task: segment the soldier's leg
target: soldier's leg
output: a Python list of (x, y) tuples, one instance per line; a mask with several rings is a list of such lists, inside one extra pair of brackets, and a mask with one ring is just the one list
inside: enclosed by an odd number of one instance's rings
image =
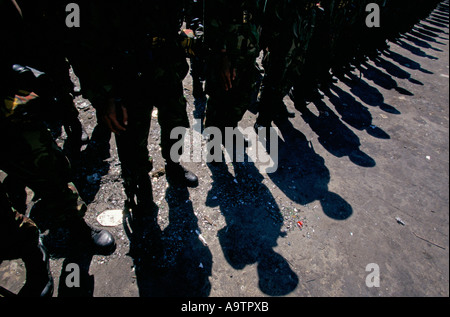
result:
[(175, 185), (180, 185), (194, 187), (198, 186), (198, 179), (196, 175), (183, 167), (180, 163), (180, 159), (181, 155), (171, 155), (171, 151), (174, 146), (180, 140), (170, 138), (173, 130), (176, 129), (184, 135), (190, 126), (186, 108), (187, 104), (183, 91), (183, 81), (190, 69), (185, 57), (184, 51), (177, 48), (164, 48), (157, 52), (159, 58), (158, 63), (155, 62), (154, 76), (148, 84), (151, 86), (154, 98), (153, 101), (158, 110), (158, 119), (161, 129), (161, 141), (160, 143), (162, 154), (166, 164), (165, 168), (168, 181)]
[(283, 87), (286, 81), (286, 72), (289, 62), (289, 52), (287, 51), (278, 50), (274, 48), (265, 62), (266, 66), (266, 73), (263, 80), (259, 102), (259, 106), (258, 108), (259, 112), (255, 127), (269, 127), (274, 119), (278, 117), (295, 117), (294, 113), (289, 112), (283, 101), (284, 95), (284, 91)]
[(0, 182), (0, 260), (6, 260), (21, 259), (24, 261), (26, 269), (26, 283), (18, 295), (27, 296), (52, 296), (53, 290), (53, 279), (49, 270), (47, 254), (41, 243), (37, 226), (32, 220), (14, 210), (11, 205), (3, 185)]
[(314, 101), (322, 99), (322, 97), (318, 89), (318, 83), (316, 79), (316, 73), (314, 68), (310, 64), (310, 66), (304, 68), (302, 72), (296, 77), (294, 82), (291, 96), (293, 99), (296, 109), (301, 112), (305, 110), (308, 104)]
[(257, 120), (255, 126), (255, 128), (259, 129), (259, 127), (270, 127), (272, 121), (276, 119), (291, 118), (295, 118), (295, 113), (289, 111), (286, 105), (283, 100), (284, 94), (279, 87), (268, 85), (266, 82), (262, 90), (258, 108), (259, 112)]
[(134, 103), (128, 106), (128, 123), (127, 130), (119, 135), (116, 134), (116, 140), (118, 153), (121, 164), (124, 187), (127, 198), (125, 205), (125, 211), (129, 212), (131, 211), (134, 217), (142, 216), (145, 213), (152, 212), (154, 207), (151, 180), (149, 174), (153, 167), (149, 154), (148, 147), (148, 140), (150, 127), (152, 107), (147, 104), (139, 103)]
[[(160, 143), (162, 155), (166, 163), (166, 175), (169, 181), (176, 184), (180, 184), (195, 188), (198, 184), (198, 179), (196, 175), (183, 167), (180, 162), (181, 153), (176, 153), (172, 151), (174, 146), (182, 139), (190, 126), (186, 108), (186, 101), (183, 92), (183, 87), (181, 82), (177, 83), (175, 81), (170, 93), (166, 95), (164, 100), (158, 99), (158, 119), (161, 129), (161, 143)], [(182, 135), (181, 139), (178, 134), (175, 138), (171, 138), (171, 134), (174, 129), (178, 129)]]
[(49, 132), (42, 123), (23, 123), (19, 124), (3, 121), (0, 130), (0, 147), (5, 151), (0, 160), (0, 168), (13, 177), (31, 189), (35, 194), (37, 201), (32, 210), (30, 215), (42, 230), (48, 229), (56, 231), (60, 228), (67, 228), (71, 233), (73, 246), (78, 244), (90, 247), (89, 251), (107, 255), (114, 251), (115, 247), (114, 239), (109, 232), (95, 229), (86, 224), (83, 218), (87, 208), (77, 192), (74, 186), (70, 184), (70, 166), (66, 158), (53, 140)]
[[(226, 91), (219, 85), (215, 85), (215, 79), (211, 78), (208, 88), (209, 97), (207, 108), (205, 126), (207, 128), (217, 128), (221, 133), (221, 138), (220, 142), (226, 149), (232, 160), (237, 159), (239, 154), (244, 152), (249, 143), (245, 135), (239, 133), (235, 130), (249, 108), (254, 92), (258, 87), (257, 80), (259, 73), (257, 69), (254, 65), (249, 65), (245, 68), (236, 69), (236, 79), (233, 81), (231, 90)], [(217, 142), (213, 139), (219, 136), (215, 135), (211, 135), (209, 141)], [(227, 133), (227, 129), (234, 132), (232, 133)], [(212, 157), (207, 160), (216, 160)], [(218, 157), (216, 152), (213, 157)]]

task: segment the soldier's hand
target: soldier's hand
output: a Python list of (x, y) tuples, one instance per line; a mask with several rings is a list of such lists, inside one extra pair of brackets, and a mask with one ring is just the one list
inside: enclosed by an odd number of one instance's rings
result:
[[(110, 130), (114, 133), (119, 134), (122, 132), (126, 131), (126, 127), (128, 124), (128, 116), (127, 109), (121, 105), (119, 110), (117, 107), (114, 98), (109, 98), (107, 102), (105, 115), (104, 113), (103, 118)], [(123, 112), (119, 115), (122, 117), (120, 120), (118, 115), (117, 110)]]
[(222, 62), (221, 69), (221, 73), (220, 73), (223, 84), (225, 91), (232, 89), (232, 82), (235, 80), (236, 76), (236, 69), (232, 68), (231, 63), (228, 58), (227, 54), (223, 54), (221, 62)]

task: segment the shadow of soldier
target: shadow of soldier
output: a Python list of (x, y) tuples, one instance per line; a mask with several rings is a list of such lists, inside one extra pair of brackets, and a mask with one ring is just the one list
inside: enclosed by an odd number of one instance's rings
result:
[(223, 162), (207, 164), (212, 172), (213, 185), (207, 196), (206, 205), (210, 207), (219, 207), (226, 221), (227, 225), (217, 233), (225, 258), (232, 267), (237, 270), (242, 270), (248, 265), (257, 263), (257, 270), (259, 278), (259, 287), (262, 292), (271, 296), (283, 296), (289, 294), (297, 287), (300, 280), (284, 258), (272, 249), (277, 246), (278, 238), (284, 236), (280, 230), (283, 223), (283, 218), (277, 204), (269, 190), (262, 182), (263, 178), (253, 163), (233, 163), (235, 178), (230, 172), (227, 165)]
[[(360, 149), (361, 144), (358, 136), (342, 122), (340, 118), (321, 100), (318, 100), (313, 103), (319, 112), (318, 117), (308, 108), (302, 109), (302, 116), (304, 120), (317, 135), (320, 143), (328, 152), (339, 158), (347, 156), (353, 163), (359, 166), (368, 168), (376, 166), (376, 161)], [(319, 157), (309, 145), (304, 135), (293, 127), (290, 122), (287, 121), (278, 123), (278, 127), (286, 141), (281, 141), (281, 148), (287, 156), (292, 155), (291, 148), (300, 157), (305, 156), (317, 164), (324, 159), (314, 159)], [(372, 135), (385, 135), (381, 129), (373, 127), (374, 129), (365, 127), (367, 132)], [(325, 168), (329, 176), (329, 172), (322, 163), (316, 166), (320, 172)], [(298, 146), (306, 152), (303, 153), (299, 150)], [(348, 117), (345, 121), (350, 121)], [(292, 145), (298, 143), (298, 145)]]
[[(330, 173), (325, 164), (324, 159), (315, 152), (311, 144), (302, 133), (293, 127), (292, 123), (288, 120), (284, 120), (275, 122), (283, 138), (279, 138), (278, 156), (279, 154), (278, 170), (274, 173), (267, 174), (269, 177), (280, 190), (290, 199), (299, 204), (306, 205), (317, 200), (320, 201), (323, 211), (328, 217), (338, 220), (344, 220), (350, 217), (353, 212), (352, 207), (341, 197), (337, 194), (329, 191), (328, 186), (330, 179)], [(340, 148), (341, 153), (336, 153), (337, 149), (326, 147), (329, 151), (339, 157), (347, 155), (355, 162), (359, 165), (374, 166), (375, 164), (372, 159), (354, 147), (348, 148), (344, 147)], [(328, 126), (328, 122), (322, 121), (322, 118), (315, 118), (320, 122), (320, 126)], [(327, 141), (325, 145), (330, 144), (336, 143)], [(310, 125), (312, 120), (306, 120)]]
[(207, 297), (211, 289), (210, 279), (212, 267), (212, 255), (208, 247), (202, 244), (198, 237), (199, 229), (197, 224), (198, 220), (194, 212), (188, 189), (184, 187), (171, 187), (166, 190), (166, 197), (169, 207), (169, 225), (162, 231), (156, 220), (156, 213), (152, 219), (145, 219), (135, 223), (127, 221), (130, 226), (124, 226), (130, 241), (130, 250), (129, 255), (133, 258), (140, 297)]
[[(341, 120), (354, 128), (358, 129), (360, 131), (365, 131), (372, 136), (381, 139), (390, 139), (390, 136), (380, 128), (373, 125), (373, 119), (371, 114), (367, 107), (366, 107), (356, 100), (354, 96), (346, 92), (340, 88), (334, 85), (332, 85), (326, 94), (337, 112), (341, 116)], [(342, 130), (340, 131), (345, 131), (344, 125)]]

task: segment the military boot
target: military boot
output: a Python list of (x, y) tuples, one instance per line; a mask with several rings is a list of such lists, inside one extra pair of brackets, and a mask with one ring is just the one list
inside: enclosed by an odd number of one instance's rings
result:
[(183, 167), (180, 163), (175, 163), (171, 162), (166, 164), (166, 176), (169, 182), (173, 183), (175, 185), (182, 185), (190, 187), (198, 187), (198, 177), (192, 172)]
[(101, 255), (106, 256), (110, 255), (115, 252), (116, 246), (115, 240), (111, 233), (106, 230), (99, 229), (92, 226), (85, 222), (84, 219), (74, 220), (74, 222), (69, 229), (71, 241), (70, 243), (73, 251), (77, 253), (78, 252), (82, 252), (90, 254)]

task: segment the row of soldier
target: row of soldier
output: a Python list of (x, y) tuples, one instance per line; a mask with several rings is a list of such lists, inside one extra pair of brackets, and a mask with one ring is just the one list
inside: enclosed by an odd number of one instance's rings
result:
[[(388, 48), (387, 40), (394, 40), (399, 34), (412, 28), (417, 21), (426, 17), (439, 1), (394, 1), (382, 0), (376, 1), (326, 0), (324, 1), (293, 1), (267, 2), (266, 12), (262, 24), (262, 32), (260, 45), (264, 52), (263, 66), (266, 74), (263, 79), (259, 101), (259, 116), (254, 128), (270, 126), (273, 119), (277, 117), (293, 117), (294, 113), (287, 112), (283, 99), (287, 94), (294, 102), (297, 110), (301, 111), (312, 101), (323, 96), (321, 92), (326, 91), (330, 85), (349, 71)], [(371, 16), (379, 20), (377, 25), (370, 24)], [(375, 8), (376, 12), (371, 12), (368, 8)]]
[[(125, 211), (136, 222), (157, 218), (149, 173), (152, 168), (147, 145), (153, 107), (158, 108), (158, 119), (161, 129), (161, 152), (166, 164), (166, 174), (169, 182), (194, 188), (198, 183), (197, 176), (171, 157), (170, 150), (177, 141), (170, 138), (172, 129), (181, 127), (190, 128), (183, 89), (183, 80), (190, 69), (185, 55), (188, 48), (193, 72), (195, 97), (204, 96), (199, 76), (206, 80), (207, 105), (205, 127), (216, 127), (224, 131), (225, 127), (236, 127), (248, 109), (255, 91), (259, 90), (259, 71), (256, 61), (262, 50), (264, 54), (264, 72), (256, 128), (270, 126), (274, 118), (292, 116), (281, 101), (290, 92), (299, 110), (317, 95), (318, 89), (331, 82), (330, 68), (336, 76), (350, 64), (382, 48), (386, 40), (409, 27), (423, 12), (432, 8), (430, 1), (374, 1), (382, 8), (381, 15), (387, 17), (381, 29), (369, 29), (364, 26), (367, 1), (333, 0), (322, 1), (218, 0), (191, 0), (77, 1), (80, 11), (80, 27), (68, 28), (66, 22), (66, 1), (0, 0), (0, 36), (2, 41), (1, 82), (0, 168), (8, 175), (1, 186), (0, 235), (9, 244), (0, 246), (0, 258), (23, 258), (27, 269), (27, 281), (21, 295), (52, 295), (52, 279), (48, 269), (48, 257), (38, 233), (47, 230), (51, 233), (64, 228), (68, 235), (70, 252), (110, 255), (115, 251), (115, 239), (108, 231), (95, 228), (86, 223), (83, 218), (87, 208), (71, 181), (70, 165), (48, 132), (45, 123), (57, 119), (62, 121), (74, 152), (79, 151), (83, 141), (83, 127), (73, 102), (73, 86), (67, 70), (71, 66), (80, 80), (83, 95), (97, 110), (98, 124), (107, 126), (115, 134), (126, 196)], [(185, 47), (188, 41), (179, 34), (182, 22), (196, 25), (197, 45)], [(20, 188), (29, 187), (34, 193), (34, 204), (29, 218), (24, 215), (26, 208)], [(401, 23), (394, 25), (392, 17), (396, 17), (403, 11)]]

